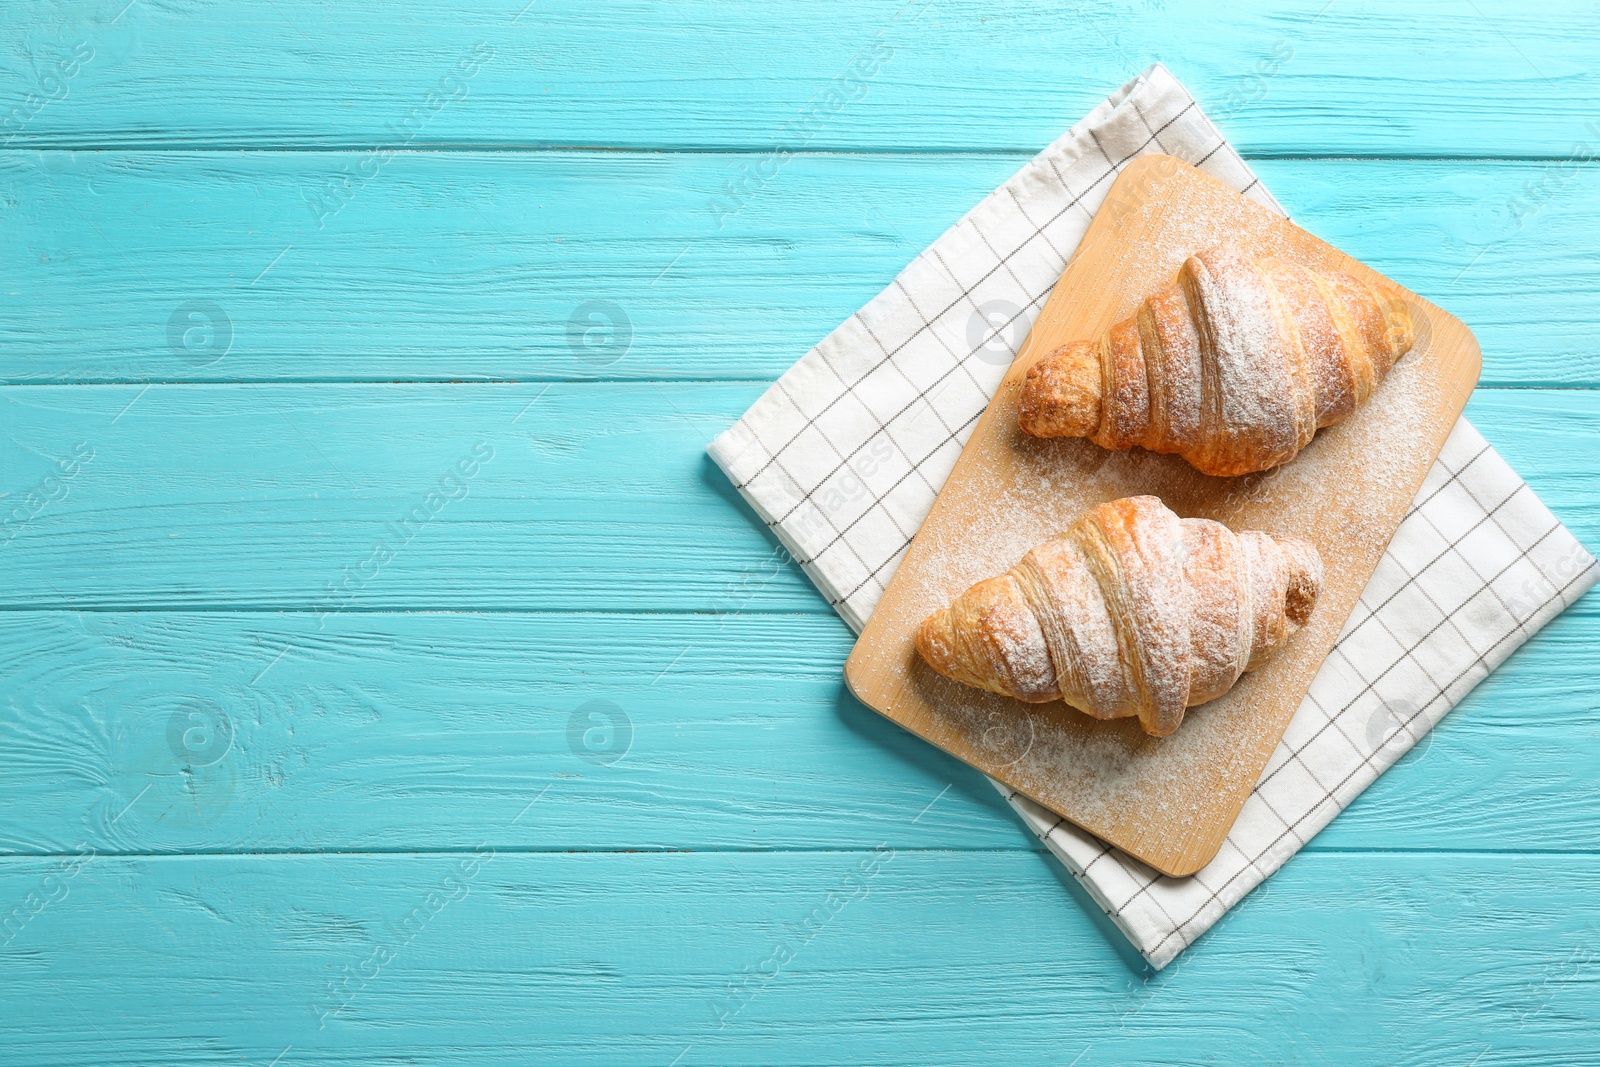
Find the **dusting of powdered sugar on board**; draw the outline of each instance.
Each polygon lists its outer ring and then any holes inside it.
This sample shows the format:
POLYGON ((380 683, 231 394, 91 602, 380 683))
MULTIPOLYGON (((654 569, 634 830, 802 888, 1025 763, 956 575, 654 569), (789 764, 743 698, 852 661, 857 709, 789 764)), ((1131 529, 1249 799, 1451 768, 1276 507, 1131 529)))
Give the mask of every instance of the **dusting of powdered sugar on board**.
MULTIPOLYGON (((1294 462, 1244 478, 1220 479, 1201 475, 1178 458, 1135 449, 1114 453, 1082 441, 1015 442, 1032 460, 1015 473, 987 466, 969 472, 963 522, 940 538, 941 549, 908 576, 907 596, 927 613, 945 606, 972 584, 1009 571, 1035 546, 1059 534, 1089 506, 1142 492, 1160 497, 1182 515, 1216 519, 1236 530, 1257 529, 1280 536, 1306 536, 1330 507, 1343 516, 1332 537, 1312 537, 1329 571, 1345 571, 1388 543, 1394 486, 1415 482, 1430 463, 1416 446, 1424 415, 1437 400, 1438 384, 1423 364, 1426 331, 1364 405, 1342 422, 1321 431, 1294 462)), ((946 710, 1032 795, 1044 780, 1067 784, 1080 800, 1075 813, 1086 819, 1110 819, 1155 777, 1181 780, 1198 789, 1215 789, 1242 773, 1237 737, 1247 730, 1251 706, 1275 696, 1282 679, 1273 671, 1243 674, 1226 698, 1191 708, 1177 732, 1159 740, 1117 725, 1094 723, 1088 731, 1064 732, 1041 720, 1040 707, 977 691, 942 678, 933 686, 946 710)), ((1156 806, 1177 818, 1187 803, 1188 790, 1163 792, 1156 806)), ((1082 716, 1077 710, 1052 704, 1055 715, 1082 716)), ((1325 623, 1313 612, 1312 627, 1325 623)))

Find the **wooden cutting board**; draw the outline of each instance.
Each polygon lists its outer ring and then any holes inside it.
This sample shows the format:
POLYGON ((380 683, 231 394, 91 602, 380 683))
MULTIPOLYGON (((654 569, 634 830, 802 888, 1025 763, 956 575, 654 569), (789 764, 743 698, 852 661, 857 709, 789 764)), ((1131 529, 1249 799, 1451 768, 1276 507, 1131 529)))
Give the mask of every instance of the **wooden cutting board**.
POLYGON ((1482 370, 1478 344, 1462 322, 1172 156, 1149 156, 1131 163, 1115 183, 974 432, 848 660, 845 675, 855 696, 885 716, 1167 875, 1190 875, 1214 858, 1457 420, 1482 370), (1030 548, 1060 532, 1085 509, 1104 501, 1144 493, 1156 495, 1180 515, 1212 518, 1232 527, 1307 538, 1325 560, 1325 584, 1312 620, 1260 670, 1245 674, 1226 696, 1190 710, 1180 729, 1163 740, 1146 736, 1133 719, 1099 722, 1060 702, 1033 706, 961 685, 936 674, 917 656, 912 639, 919 622, 975 582, 1010 570, 1030 548), (1016 429, 1016 408, 1023 378, 1037 357, 1072 339, 1090 338, 1132 313, 1143 298, 1172 281, 1185 257, 1224 240, 1238 240, 1253 254, 1289 255, 1316 269, 1338 269, 1384 282, 1404 294, 1416 322, 1417 342, 1366 404, 1342 423, 1323 430, 1295 460, 1271 471, 1230 479, 1203 476, 1179 458, 1143 451, 1110 452, 1082 439, 1036 440, 1016 429))

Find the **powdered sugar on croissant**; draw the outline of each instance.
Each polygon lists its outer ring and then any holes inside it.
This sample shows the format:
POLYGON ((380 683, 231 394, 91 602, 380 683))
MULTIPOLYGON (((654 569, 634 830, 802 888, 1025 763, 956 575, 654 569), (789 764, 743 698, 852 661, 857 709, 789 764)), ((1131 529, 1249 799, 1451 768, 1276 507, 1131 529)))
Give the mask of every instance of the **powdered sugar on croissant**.
POLYGON ((1219 697, 1306 623, 1321 591, 1321 557, 1309 542, 1252 531, 1236 533, 1215 521, 1178 517, 1153 496, 1136 496, 1102 504, 1086 512, 1061 535, 1034 548, 1007 574, 980 582, 922 623, 915 640, 920 655, 939 673, 966 684, 1033 703, 1060 699, 1099 719, 1137 716, 1145 732, 1162 737, 1179 727, 1186 708, 1219 697))
POLYGON ((1230 476, 1266 469, 1291 460, 1321 428, 1341 420, 1363 402, 1414 343, 1413 322, 1398 294, 1342 272, 1318 272, 1279 258, 1255 260, 1226 244, 1196 254, 1184 263, 1174 284, 1145 300, 1134 314, 1095 340, 1070 343, 1041 358, 1028 372, 1019 406, 1019 428, 1036 437, 1087 437, 1107 449, 1142 448, 1179 455, 1206 474, 1230 476))

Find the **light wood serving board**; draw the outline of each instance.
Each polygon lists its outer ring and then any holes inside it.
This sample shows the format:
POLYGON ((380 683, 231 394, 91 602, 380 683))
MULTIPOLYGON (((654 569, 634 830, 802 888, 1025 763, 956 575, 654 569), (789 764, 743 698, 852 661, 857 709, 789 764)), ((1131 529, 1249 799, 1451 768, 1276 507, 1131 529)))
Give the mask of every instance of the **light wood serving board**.
POLYGON ((1478 344, 1463 323, 1175 157, 1149 156, 1130 164, 1114 184, 962 454, 845 665, 847 683, 858 698, 885 716, 1165 874, 1190 875, 1214 858, 1457 420, 1482 370, 1478 344), (1060 702, 1031 706, 939 677, 919 659, 912 640, 919 622, 975 582, 1009 570, 1032 547, 1058 533, 1086 509, 1105 501, 1148 492, 1180 514, 1312 541, 1323 555, 1326 582, 1311 621, 1261 669, 1244 675, 1227 695, 1190 710, 1181 728, 1165 739, 1145 736, 1134 719, 1099 722, 1060 702), (1019 433, 1016 405, 1026 371, 1038 357, 1071 340, 1091 338, 1132 313, 1142 299, 1172 281, 1186 256, 1230 239, 1254 254, 1297 258, 1312 269, 1339 269, 1386 283, 1402 293, 1416 321, 1417 343, 1363 407, 1339 425, 1322 430, 1296 459, 1274 470, 1231 479, 1203 476, 1179 458, 1137 449, 1112 453, 1082 439, 1036 440, 1019 433))

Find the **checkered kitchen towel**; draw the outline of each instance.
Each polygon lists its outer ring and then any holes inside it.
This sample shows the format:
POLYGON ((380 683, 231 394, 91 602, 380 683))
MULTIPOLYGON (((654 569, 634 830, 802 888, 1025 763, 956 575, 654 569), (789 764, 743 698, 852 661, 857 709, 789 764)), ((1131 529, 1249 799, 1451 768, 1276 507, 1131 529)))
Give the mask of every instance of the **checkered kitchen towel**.
MULTIPOLYGON (((709 453, 850 625, 860 631, 1016 351, 1121 167, 1140 154, 1162 152, 1183 158, 1272 209, 1282 210, 1170 73, 1157 64, 1120 89, 941 236, 886 288, 783 375, 734 426, 711 443, 709 453)), ((1457 426, 1216 860, 1191 877, 1167 878, 998 785, 1029 827, 1067 867, 1153 966, 1164 966, 1292 855, 1420 738, 1518 645, 1597 581, 1600 567, 1464 418, 1457 426)))

